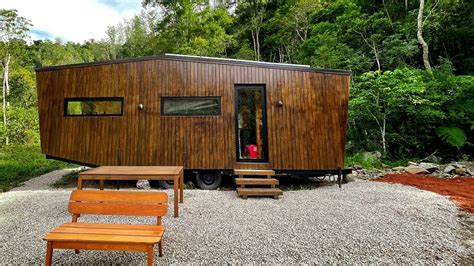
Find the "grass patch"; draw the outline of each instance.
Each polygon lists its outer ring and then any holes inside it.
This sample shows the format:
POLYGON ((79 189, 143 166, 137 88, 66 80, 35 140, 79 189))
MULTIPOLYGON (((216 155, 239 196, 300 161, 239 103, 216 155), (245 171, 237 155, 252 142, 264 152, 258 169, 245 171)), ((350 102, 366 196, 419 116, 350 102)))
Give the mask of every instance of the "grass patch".
POLYGON ((31 178, 59 169, 73 166, 74 165, 62 162, 45 158, 45 157, 40 151, 40 147, 36 145, 8 145, 10 146, 5 146, 0 149, 0 191, 5 192, 20 185, 31 178))
POLYGON ((366 169, 381 168, 382 166, 382 162, 381 160, 371 156, 365 156, 364 153, 357 153, 350 155, 346 156, 346 166, 348 167, 352 167, 357 165, 362 167, 366 169))
POLYGON ((79 174, 82 171, 78 170, 75 170, 71 172, 62 176, 59 180, 55 181, 53 184, 49 185, 54 188, 66 188, 77 187, 77 182, 79 174))
POLYGON ((346 156, 346 167, 360 166, 365 169, 380 169, 388 167, 391 168, 399 166, 407 166, 411 162, 418 162, 421 160, 417 158, 409 158, 395 159, 388 157, 383 157, 379 159, 373 156, 368 156, 361 152, 346 156))

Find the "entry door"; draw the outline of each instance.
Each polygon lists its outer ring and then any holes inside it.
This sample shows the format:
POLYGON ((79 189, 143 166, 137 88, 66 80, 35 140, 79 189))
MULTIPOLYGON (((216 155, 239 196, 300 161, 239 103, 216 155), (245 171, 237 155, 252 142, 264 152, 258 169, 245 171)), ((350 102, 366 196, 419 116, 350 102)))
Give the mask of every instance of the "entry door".
POLYGON ((236 136, 236 149, 237 161, 242 162, 268 162, 268 146, 267 133, 265 91, 265 85, 236 85, 235 92, 236 136))

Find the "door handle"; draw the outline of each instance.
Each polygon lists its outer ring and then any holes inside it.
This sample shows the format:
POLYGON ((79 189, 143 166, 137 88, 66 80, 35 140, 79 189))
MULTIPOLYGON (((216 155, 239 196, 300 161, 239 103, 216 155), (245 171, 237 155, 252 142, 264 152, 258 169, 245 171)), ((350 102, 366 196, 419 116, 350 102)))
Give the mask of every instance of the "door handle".
POLYGON ((138 106, 138 108, 141 112, 142 111, 144 110, 144 106, 141 102, 138 106))

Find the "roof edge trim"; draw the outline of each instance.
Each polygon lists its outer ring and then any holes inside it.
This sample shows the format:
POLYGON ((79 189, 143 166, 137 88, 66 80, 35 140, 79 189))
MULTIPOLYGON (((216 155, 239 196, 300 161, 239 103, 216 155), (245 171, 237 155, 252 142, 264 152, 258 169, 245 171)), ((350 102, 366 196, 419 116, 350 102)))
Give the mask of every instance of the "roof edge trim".
POLYGON ((345 70, 328 69, 318 68, 313 68, 307 65, 290 64, 254 61, 235 59, 198 56, 181 55, 171 54, 167 54, 163 55, 128 58, 94 62, 73 64, 41 67, 35 69, 36 72, 50 71, 74 68, 78 68, 85 67, 105 65, 125 63, 145 61, 160 60, 190 61, 195 62, 211 63, 231 65, 251 66, 256 67, 279 69, 308 72, 329 73, 347 75, 351 75, 351 71, 345 70))

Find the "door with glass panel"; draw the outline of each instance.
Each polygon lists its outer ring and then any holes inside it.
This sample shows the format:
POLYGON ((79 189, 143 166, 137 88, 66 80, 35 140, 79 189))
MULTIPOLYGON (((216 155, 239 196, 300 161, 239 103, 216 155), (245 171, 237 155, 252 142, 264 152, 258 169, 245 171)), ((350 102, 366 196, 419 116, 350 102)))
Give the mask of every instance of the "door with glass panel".
POLYGON ((268 162, 268 146, 267 135, 265 91, 265 85, 236 85, 235 90, 236 137, 236 149, 237 161, 242 162, 268 162))

